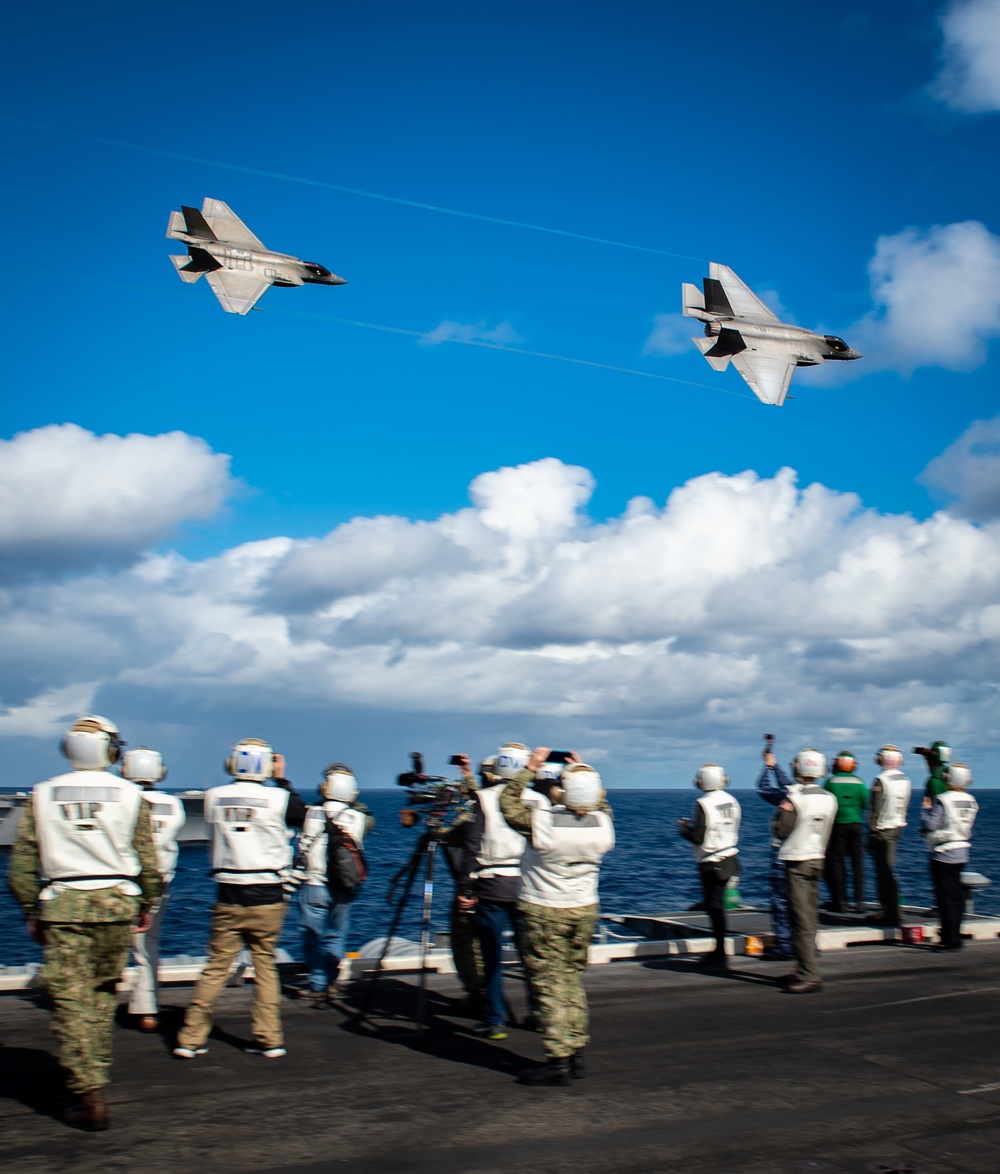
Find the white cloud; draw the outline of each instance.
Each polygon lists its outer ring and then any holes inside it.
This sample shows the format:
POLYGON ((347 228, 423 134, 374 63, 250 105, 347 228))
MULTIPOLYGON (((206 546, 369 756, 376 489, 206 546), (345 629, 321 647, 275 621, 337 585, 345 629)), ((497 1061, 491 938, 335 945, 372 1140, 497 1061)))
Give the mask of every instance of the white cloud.
POLYGON ((909 374, 918 367, 931 366, 960 371, 971 370, 985 362, 988 342, 1000 335, 1000 239, 975 220, 931 227, 925 231, 912 229, 879 238, 869 268, 874 311, 844 332, 851 345, 866 355, 861 363, 838 365, 853 368, 851 376, 885 368, 909 374))
POLYGON ((678 314, 661 313, 654 316, 652 330, 643 346, 642 355, 668 356, 688 352, 692 346, 691 339, 700 330, 700 325, 697 321, 678 314))
POLYGON ((951 512, 980 521, 1000 519, 1000 415, 988 421, 976 421, 954 442, 929 464, 920 479, 932 488, 955 500, 949 508, 951 512))
POLYGON ((92 710, 92 703, 98 687, 97 682, 79 682, 62 687, 50 689, 27 700, 23 705, 0 709, 0 734, 8 736, 22 736, 38 738, 52 738, 63 732, 69 722, 81 714, 92 710))
POLYGON ((488 327, 484 321, 472 324, 448 320, 444 320, 418 340, 420 346, 435 346, 448 341, 469 342, 476 341, 502 346, 519 344, 525 340, 513 328, 510 322, 505 320, 495 327, 488 327))
POLYGON ((931 91, 939 100, 956 109, 970 113, 1000 111, 1000 0, 953 0, 940 18, 944 38, 942 71, 931 87, 931 91))
POLYGON ((39 569, 73 569, 104 562, 128 561, 169 535, 181 522, 213 516, 235 485, 228 473, 229 457, 213 452, 204 441, 181 432, 158 435, 98 436, 73 424, 46 426, 0 442, 0 570, 16 576, 39 569))
POLYGON ((101 684, 94 702, 115 716, 106 696, 120 696, 131 706, 166 707, 174 724, 205 725, 217 711, 266 714, 268 724, 312 713, 318 741, 339 714, 416 715, 459 731, 487 727, 499 740, 534 724, 609 752, 609 765, 680 753, 715 755, 780 719, 786 738, 811 741, 854 730, 859 747, 945 735, 980 756, 997 736, 994 672, 1000 650, 1000 524, 980 526, 950 510, 923 521, 865 509, 857 497, 814 484, 802 489, 790 468, 770 477, 708 473, 679 486, 662 506, 636 498, 620 516, 597 525, 584 512, 595 483, 588 470, 549 459, 480 474, 470 488, 471 506, 423 523, 400 518, 357 518, 317 540, 279 538, 240 546, 200 563, 155 555, 126 570, 11 586, 0 631, 12 665, 4 682, 8 732, 41 732, 37 682, 101 684))

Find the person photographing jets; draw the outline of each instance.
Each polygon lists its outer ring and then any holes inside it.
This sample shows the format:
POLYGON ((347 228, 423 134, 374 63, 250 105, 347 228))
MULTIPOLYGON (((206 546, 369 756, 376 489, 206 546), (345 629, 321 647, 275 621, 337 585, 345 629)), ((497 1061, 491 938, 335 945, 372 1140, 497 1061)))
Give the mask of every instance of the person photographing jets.
POLYGON ((962 869, 968 862, 972 839, 972 830, 978 811, 978 803, 966 790, 973 780, 972 773, 965 763, 949 763, 943 767, 942 777, 946 790, 933 798, 926 794, 922 800, 921 823, 926 844, 931 854, 930 866, 940 920, 940 943, 933 948, 941 952, 962 949, 961 926, 966 896, 961 880, 962 869))
POLYGON ((280 1011, 280 985, 274 956, 286 910, 283 880, 292 863, 290 829, 302 827, 306 806, 284 776, 285 759, 261 739, 247 738, 235 745, 224 766, 233 781, 206 791, 204 803, 205 820, 210 830, 212 872, 217 883, 217 900, 213 907, 209 957, 196 986, 173 1055, 187 1060, 203 1053, 212 1024, 212 1010, 227 981, 232 966, 242 946, 249 948, 254 965, 255 979, 251 1016, 254 1044, 246 1051, 271 1059, 285 1056, 280 1011))

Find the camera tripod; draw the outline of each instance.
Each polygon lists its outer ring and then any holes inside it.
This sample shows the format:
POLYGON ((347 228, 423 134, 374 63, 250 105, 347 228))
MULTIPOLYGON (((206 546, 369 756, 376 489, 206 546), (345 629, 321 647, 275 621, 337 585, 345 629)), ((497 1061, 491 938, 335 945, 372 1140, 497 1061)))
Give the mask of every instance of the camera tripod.
MULTIPOLYGON (((358 1026, 368 1019, 385 958, 390 949, 417 876, 423 865, 423 889, 419 951, 420 973, 415 1021, 418 1036, 427 1030, 426 1015, 426 1001, 427 955, 429 951, 433 905, 436 850, 442 843, 443 829, 438 820, 429 819, 428 827, 421 835, 410 858, 392 877, 389 887, 390 899, 401 879, 405 878, 402 891, 395 905, 392 919, 383 948, 372 973, 364 1001, 354 1021, 358 1026)), ((444 855, 450 869, 454 875, 454 868, 445 848, 444 855)))

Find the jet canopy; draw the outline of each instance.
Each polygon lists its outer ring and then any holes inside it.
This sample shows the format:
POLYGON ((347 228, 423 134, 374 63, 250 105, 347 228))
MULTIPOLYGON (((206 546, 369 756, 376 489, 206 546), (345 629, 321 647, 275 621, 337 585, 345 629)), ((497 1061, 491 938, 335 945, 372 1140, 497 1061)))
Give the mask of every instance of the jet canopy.
POLYGON ((303 267, 316 276, 323 277, 328 277, 332 276, 332 272, 318 263, 308 262, 303 262, 303 267))
POLYGON ((834 352, 843 353, 849 352, 851 348, 846 343, 844 340, 836 336, 824 336, 825 341, 834 352))

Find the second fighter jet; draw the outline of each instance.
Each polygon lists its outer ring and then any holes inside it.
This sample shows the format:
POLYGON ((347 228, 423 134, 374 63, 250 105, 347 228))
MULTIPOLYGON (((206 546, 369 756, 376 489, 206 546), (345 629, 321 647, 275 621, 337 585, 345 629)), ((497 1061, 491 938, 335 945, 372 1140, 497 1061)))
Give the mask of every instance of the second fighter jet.
POLYGON ((784 323, 725 265, 710 262, 710 276, 703 280, 703 290, 687 282, 682 285, 682 314, 705 322, 705 336, 691 339, 712 367, 721 372, 732 362, 756 396, 764 403, 779 406, 784 402, 795 367, 818 365, 830 360, 851 360, 863 357, 837 336, 818 334, 795 325, 784 323))

